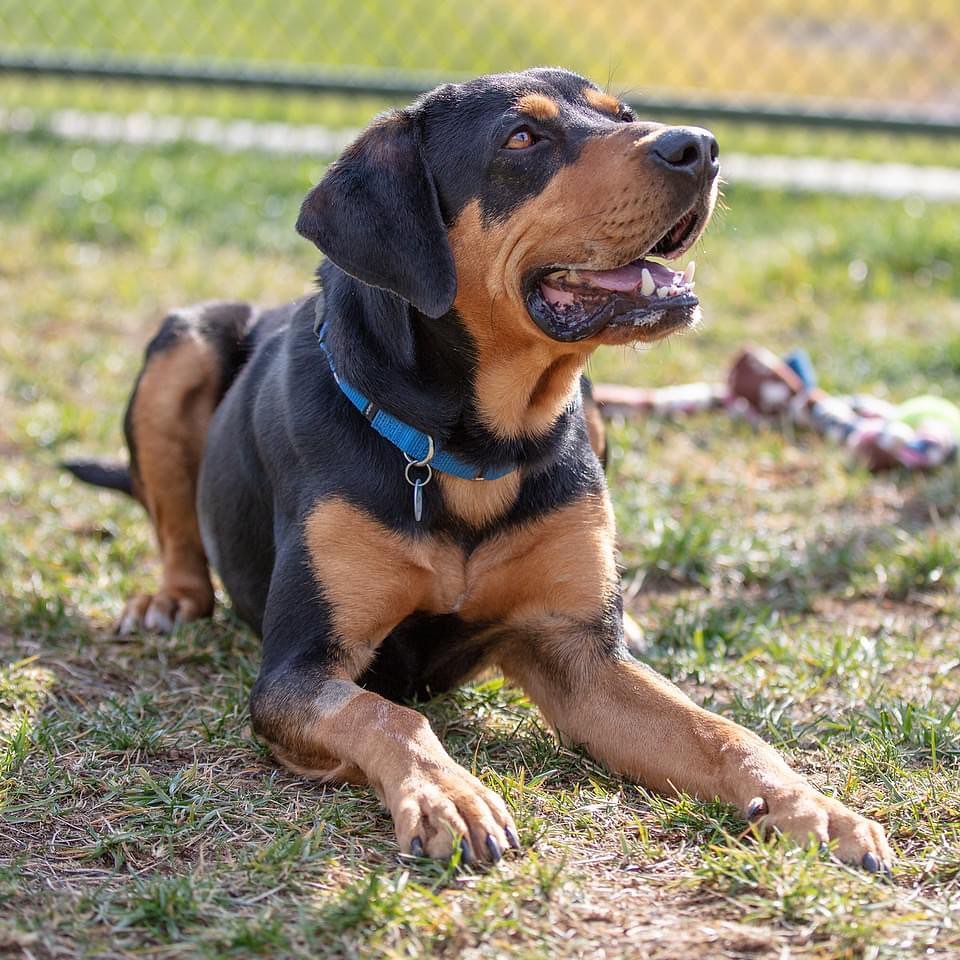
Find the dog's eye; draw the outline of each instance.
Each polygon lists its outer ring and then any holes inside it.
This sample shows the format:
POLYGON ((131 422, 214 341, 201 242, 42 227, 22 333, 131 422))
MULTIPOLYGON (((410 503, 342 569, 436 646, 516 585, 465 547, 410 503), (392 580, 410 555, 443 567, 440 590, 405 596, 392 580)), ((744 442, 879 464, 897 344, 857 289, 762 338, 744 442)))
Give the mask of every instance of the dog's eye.
POLYGON ((634 113, 630 108, 623 106, 620 111, 618 119, 622 122, 634 122, 636 118, 634 113))
POLYGON ((529 127, 523 126, 513 131, 504 144, 504 149, 519 150, 527 149, 535 144, 539 139, 536 135, 529 127))

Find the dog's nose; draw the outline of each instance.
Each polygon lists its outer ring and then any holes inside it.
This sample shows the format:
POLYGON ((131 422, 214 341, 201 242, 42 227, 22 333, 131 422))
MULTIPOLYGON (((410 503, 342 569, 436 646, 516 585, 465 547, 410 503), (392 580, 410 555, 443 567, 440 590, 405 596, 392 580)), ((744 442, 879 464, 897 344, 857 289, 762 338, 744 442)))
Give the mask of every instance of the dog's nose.
POLYGON ((693 177, 712 179, 719 173, 719 146, 714 136, 707 130, 696 127, 672 127, 656 139, 650 148, 651 155, 658 164, 668 169, 688 174, 693 177))

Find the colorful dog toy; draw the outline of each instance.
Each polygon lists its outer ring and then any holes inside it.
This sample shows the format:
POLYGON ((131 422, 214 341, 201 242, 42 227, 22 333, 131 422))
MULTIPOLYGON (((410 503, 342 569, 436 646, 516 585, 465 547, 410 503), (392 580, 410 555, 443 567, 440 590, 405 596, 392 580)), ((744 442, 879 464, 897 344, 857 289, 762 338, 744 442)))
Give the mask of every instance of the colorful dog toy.
POLYGON ((873 472, 900 466, 912 470, 933 469, 956 457, 960 435, 960 408, 944 398, 926 394, 897 405, 866 395, 833 397, 817 387, 813 367, 804 351, 795 351, 784 360, 761 347, 748 347, 735 358, 726 383, 696 383, 656 389, 642 389, 601 384, 594 386, 594 396, 605 414, 633 415, 640 414, 678 415, 723 407, 733 415, 757 422, 785 418, 843 444, 873 472))

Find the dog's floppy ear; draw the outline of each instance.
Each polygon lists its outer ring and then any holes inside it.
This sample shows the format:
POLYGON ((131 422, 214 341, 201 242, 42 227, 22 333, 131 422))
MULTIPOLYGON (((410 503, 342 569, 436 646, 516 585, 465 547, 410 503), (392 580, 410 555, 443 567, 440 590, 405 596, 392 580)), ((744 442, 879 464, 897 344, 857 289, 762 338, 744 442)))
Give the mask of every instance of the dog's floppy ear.
POLYGON ((422 156, 418 121, 409 112, 393 111, 373 123, 328 170, 322 180, 303 201, 296 230, 312 242, 336 265, 362 282, 394 292, 428 316, 436 318, 450 310, 457 292, 455 267, 434 184, 422 156))

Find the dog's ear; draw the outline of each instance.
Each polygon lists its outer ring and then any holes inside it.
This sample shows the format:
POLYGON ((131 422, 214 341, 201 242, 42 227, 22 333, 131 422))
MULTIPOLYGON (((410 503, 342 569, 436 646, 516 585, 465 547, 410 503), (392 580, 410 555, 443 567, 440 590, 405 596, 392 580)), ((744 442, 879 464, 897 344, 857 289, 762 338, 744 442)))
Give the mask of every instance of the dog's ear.
POLYGON ((418 119, 408 112, 395 111, 377 120, 342 154, 303 202, 297 224, 297 231, 312 242, 336 265, 362 282, 394 292, 428 316, 436 318, 450 310, 456 294, 456 271, 434 184, 422 156, 418 119))

